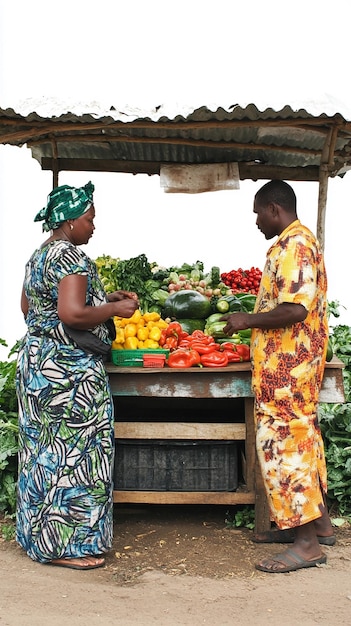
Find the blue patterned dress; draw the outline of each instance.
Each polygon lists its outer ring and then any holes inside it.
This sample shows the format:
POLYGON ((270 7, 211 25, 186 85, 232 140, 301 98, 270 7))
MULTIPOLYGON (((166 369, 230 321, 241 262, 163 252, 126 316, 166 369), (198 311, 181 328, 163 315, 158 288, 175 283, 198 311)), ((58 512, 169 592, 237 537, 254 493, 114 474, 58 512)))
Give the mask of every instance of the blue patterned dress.
MULTIPOLYGON (((34 252, 26 266, 24 286, 29 305, 26 321, 28 329, 19 351, 16 383, 19 406, 19 465, 17 519, 17 541, 32 559, 43 563, 59 558, 77 558, 106 552, 111 548, 113 521, 112 476, 114 458, 113 405, 109 384, 102 358, 86 353, 68 338, 57 315, 58 286, 61 279, 70 274, 87 275, 87 304, 95 306, 107 301, 94 264, 82 250, 65 241, 53 241, 34 252)), ((108 342, 108 331, 104 324, 93 330, 102 341, 108 342)))

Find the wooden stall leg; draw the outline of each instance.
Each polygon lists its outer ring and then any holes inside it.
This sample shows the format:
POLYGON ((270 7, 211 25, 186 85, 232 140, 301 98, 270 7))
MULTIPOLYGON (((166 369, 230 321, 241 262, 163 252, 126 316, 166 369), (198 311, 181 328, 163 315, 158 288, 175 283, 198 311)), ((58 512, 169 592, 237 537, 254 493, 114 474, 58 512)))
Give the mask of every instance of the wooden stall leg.
POLYGON ((246 459, 245 468, 245 475, 244 477, 247 488, 249 492, 254 492, 255 488, 255 467, 256 451, 254 417, 254 399, 248 396, 245 400, 245 425, 246 429, 245 448, 245 455, 246 459))
POLYGON ((256 442, 254 418, 254 402, 253 398, 245 398, 245 412, 246 434, 245 452, 246 456, 246 483, 248 490, 255 493, 255 532, 261 532, 270 529, 270 513, 260 470, 256 453, 256 442))
POLYGON ((263 532, 270 529, 271 525, 270 514, 267 498, 257 457, 256 455, 255 472, 255 532, 258 533, 263 532))

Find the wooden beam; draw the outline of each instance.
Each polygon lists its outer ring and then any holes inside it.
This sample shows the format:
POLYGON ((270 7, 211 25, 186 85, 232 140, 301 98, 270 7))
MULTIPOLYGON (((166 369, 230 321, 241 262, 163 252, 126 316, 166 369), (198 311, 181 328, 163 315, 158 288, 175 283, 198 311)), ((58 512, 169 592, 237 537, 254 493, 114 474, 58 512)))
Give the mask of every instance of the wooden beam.
MULTIPOLYGON (((263 151, 267 153, 271 152, 299 154, 320 158, 321 151, 317 149, 302 148, 299 146, 284 144, 248 143, 243 142, 229 141, 198 140, 190 138, 180 137, 144 137, 113 135, 106 136, 89 135, 72 135, 56 136, 57 145, 83 144, 105 144, 110 145, 116 143, 120 143, 142 145, 167 145, 198 148, 203 149, 209 148, 213 150, 218 149, 224 152, 232 150, 263 151)), ((28 148, 41 147, 52 142, 48 140, 43 139, 28 142, 28 148)))
POLYGON ((115 439, 160 439, 209 440, 226 440, 230 441, 245 440, 246 434, 246 428, 244 423, 229 423, 169 422, 120 422, 116 421, 114 425, 115 439))
MULTIPOLYGON (((160 173, 160 163, 156 162, 140 161, 125 161, 110 159, 78 159, 74 158, 70 159, 61 159, 57 159, 58 171, 78 171, 115 172, 137 174, 144 173, 149 175, 158 174, 160 173)), ((54 159, 46 157, 43 157, 40 162, 41 168, 44 170, 52 170, 54 165, 54 159)))
MULTIPOLYGON (((212 492, 208 491, 204 492, 194 492, 148 491, 130 491, 114 490, 113 495, 114 503, 162 504, 206 504, 210 505, 217 504, 223 505, 250 504, 255 504, 255 496, 254 492, 248 493, 242 491, 236 492, 212 492)), ((260 531, 266 529, 258 527, 260 531)))
MULTIPOLYGON (((58 171, 75 171, 108 172, 155 175, 159 175, 161 163, 153 161, 126 161, 110 159, 61 159, 57 160, 58 171)), ((319 181, 319 166, 295 167, 285 167, 273 166, 257 163, 239 163, 239 172, 241 180, 251 179, 252 180, 268 180, 274 178, 280 178, 285 180, 298 181, 319 181)), ((54 159, 47 157, 43 157, 40 162, 42 170, 53 170, 54 164, 54 159)))

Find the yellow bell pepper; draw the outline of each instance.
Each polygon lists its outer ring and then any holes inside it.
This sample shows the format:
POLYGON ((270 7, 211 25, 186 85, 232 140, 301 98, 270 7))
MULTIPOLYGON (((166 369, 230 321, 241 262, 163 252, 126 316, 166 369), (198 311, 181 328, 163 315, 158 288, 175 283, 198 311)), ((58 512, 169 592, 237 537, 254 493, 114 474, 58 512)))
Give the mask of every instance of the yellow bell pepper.
POLYGON ((138 348, 138 338, 135 336, 130 336, 128 337, 127 337, 123 345, 123 346, 125 349, 134 350, 138 348))
POLYGON ((157 342, 160 340, 161 334, 161 329, 156 326, 154 326, 149 332, 149 339, 153 340, 157 342))
POLYGON ((137 328, 136 324, 132 323, 127 323, 124 329, 124 333, 126 338, 131 337, 135 337, 137 334, 137 328))
POLYGON ((115 350, 123 350, 124 348, 123 349, 123 344, 114 342, 112 342, 112 349, 115 350))
POLYGON ((124 329, 119 327, 115 327, 116 329, 116 337, 113 343, 122 344, 124 343, 125 339, 125 334, 124 329))
POLYGON ((161 316, 160 315, 159 313, 155 312, 148 312, 144 313, 143 317, 146 323, 147 322, 151 321, 155 322, 159 321, 161 316))
POLYGON ((139 339, 137 348, 139 349, 143 349, 144 347, 144 342, 140 340, 139 339))
POLYGON ((136 309, 132 316, 128 319, 128 322, 131 323, 137 324, 141 319, 142 317, 140 309, 136 309))
POLYGON ((161 329, 164 329, 168 327, 168 323, 164 320, 161 318, 160 320, 155 322, 155 326, 156 326, 161 329))
POLYGON ((144 348, 147 349, 155 349, 159 348, 159 345, 157 341, 151 339, 147 339, 144 343, 144 348))
POLYGON ((137 329, 137 336, 139 340, 144 341, 149 338, 149 331, 147 327, 142 327, 137 329))

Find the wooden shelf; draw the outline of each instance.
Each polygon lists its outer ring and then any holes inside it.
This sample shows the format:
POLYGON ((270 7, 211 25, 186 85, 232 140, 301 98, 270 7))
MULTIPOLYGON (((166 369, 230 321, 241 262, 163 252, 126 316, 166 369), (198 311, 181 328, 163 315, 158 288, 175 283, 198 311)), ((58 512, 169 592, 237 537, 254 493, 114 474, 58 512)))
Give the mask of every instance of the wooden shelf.
POLYGON ((226 505, 251 504, 255 504, 255 494, 252 492, 212 492, 208 491, 204 492, 182 492, 160 491, 124 491, 114 491, 113 495, 115 503, 159 504, 213 504, 226 505))
POLYGON ((139 439, 152 440, 156 439, 185 440, 224 440, 229 441, 242 440, 246 440, 246 427, 244 423, 210 423, 188 422, 149 422, 115 422, 114 430, 116 439, 139 439))

